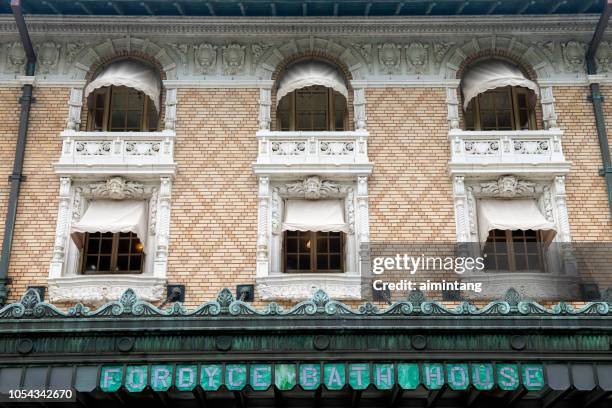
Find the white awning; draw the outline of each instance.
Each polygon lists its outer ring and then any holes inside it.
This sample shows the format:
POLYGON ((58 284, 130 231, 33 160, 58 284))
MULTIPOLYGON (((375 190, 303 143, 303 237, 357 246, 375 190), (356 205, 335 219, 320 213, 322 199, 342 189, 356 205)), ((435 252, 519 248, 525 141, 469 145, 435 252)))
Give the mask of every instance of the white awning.
POLYGON ((159 76, 152 68, 138 61, 127 59, 118 61, 109 65, 91 82, 85 87, 84 96, 86 97, 92 92, 97 89, 108 86, 124 86, 132 88, 142 92, 149 97, 153 101, 158 112, 160 109, 159 105, 160 101, 161 83, 159 76))
POLYGON ((464 98, 464 109, 466 109, 473 98, 484 92, 498 88, 508 86, 513 86, 524 87, 533 90, 537 95, 538 91, 538 87, 536 83, 526 78, 522 71, 516 66, 508 62, 497 59, 490 59, 476 64, 468 69, 462 80, 461 85, 464 98))
POLYGON ((71 232, 73 239, 78 246, 81 242, 83 233, 106 233, 131 232, 136 234, 144 246, 146 240, 147 228, 147 206, 145 201, 125 200, 121 201, 105 200, 96 200, 91 202, 79 222, 72 225, 71 232))
POLYGON ((282 227, 283 231, 309 231, 332 232, 347 232, 348 228, 345 222, 344 211, 344 202, 341 200, 307 200, 295 199, 285 201, 285 212, 283 225, 282 227))
POLYGON ((556 233, 556 227, 554 223, 546 219, 539 209, 534 199, 519 199, 511 200, 483 199, 478 201, 478 213, 479 233, 480 243, 486 242, 489 232, 496 229, 503 230, 540 230, 545 231, 545 241, 550 242, 556 233))
POLYGON ((278 87, 276 100, 278 104, 283 97, 295 90, 311 86, 318 85, 331 88, 338 92, 348 99, 348 90, 344 78, 336 68, 326 63, 319 61, 307 61, 309 62, 297 63, 289 68, 282 78, 278 87))

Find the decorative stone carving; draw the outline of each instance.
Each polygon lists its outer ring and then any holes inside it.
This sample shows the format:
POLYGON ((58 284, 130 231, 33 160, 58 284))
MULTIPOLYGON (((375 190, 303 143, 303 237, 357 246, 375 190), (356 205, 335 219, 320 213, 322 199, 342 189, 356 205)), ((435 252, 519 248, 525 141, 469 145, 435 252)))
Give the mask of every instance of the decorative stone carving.
POLYGON ((203 74, 209 74, 213 72, 216 67, 217 55, 217 47, 209 43, 204 43, 199 45, 195 46, 195 61, 200 73, 203 74))
POLYGON ((563 52, 563 58, 568 69, 572 72, 580 72, 584 71, 585 60, 585 56, 587 47, 585 43, 580 42, 576 41, 569 41, 569 42, 561 44, 563 52))
POLYGON ((604 41, 600 43, 600 44, 595 57, 597 62, 598 72, 601 73, 608 73, 612 71, 612 42, 604 41))
POLYGON ((355 88, 354 91, 354 98, 353 102, 354 108, 354 121, 356 130, 365 130, 367 125, 366 105, 365 88, 355 88))
POLYGON ((56 69, 58 64, 60 52, 61 45, 50 41, 47 41, 40 45, 37 50, 37 57, 40 69, 40 73, 44 74, 56 69))
POLYGON ((458 242, 468 242, 470 239, 470 230, 468 223, 469 216, 468 215, 468 205, 466 191, 463 176, 455 176, 453 179, 453 188, 455 203, 455 217, 457 233, 456 232, 458 242))
POLYGON ((167 130, 174 131, 176 126, 176 116, 177 94, 177 88, 169 88, 166 90, 165 113, 165 124, 164 128, 167 130))
POLYGON ((453 42, 448 43, 446 42, 437 42, 433 44, 434 58, 436 63, 441 64, 444 59, 444 58, 449 50, 455 43, 453 42))
POLYGON ((494 196, 508 198, 527 196, 534 196, 537 192, 537 184, 529 181, 519 179, 514 176, 501 176, 498 180, 491 182, 483 182, 474 187, 474 191, 483 196, 494 196))
POLYGON ((395 74, 399 73, 400 66, 400 62, 401 46, 396 44, 389 43, 386 43, 378 45, 378 53, 380 66, 382 71, 387 74, 395 74))
POLYGON ((153 275, 157 277, 165 277, 167 269, 167 262, 169 246, 170 220, 171 195, 172 181, 170 177, 161 177, 159 191, 157 192, 156 233, 156 238, 155 259, 153 275))
POLYGON ((260 106, 259 117, 259 130, 269 130, 271 122, 271 89, 267 88, 260 88, 260 97, 259 102, 260 106))
POLYGON ((8 72, 13 73, 22 73, 26 60, 26 54, 20 42, 16 42, 7 45, 7 66, 8 72))
POLYGON ((77 56, 88 44, 82 41, 76 41, 74 42, 70 42, 65 45, 65 73, 69 65, 75 60, 77 56))
POLYGON ((430 45, 418 42, 414 42, 406 46, 406 61, 409 73, 416 74, 425 74, 429 69, 428 62, 429 64, 429 46, 430 45))
POLYGON ((48 287, 50 301, 55 303, 72 302, 80 302, 88 305, 99 306, 105 303, 119 299, 127 289, 132 289, 140 299, 150 302, 156 302, 163 298, 165 291, 165 282, 159 279, 143 277, 135 278, 116 276, 110 281, 105 277, 79 276, 67 278, 50 279, 48 287))
POLYGON ((167 43, 168 46, 172 48, 174 52, 178 55, 182 69, 184 74, 187 74, 188 70, 188 52, 189 48, 188 44, 182 43, 167 43))
POLYGON ((104 182, 94 183, 89 185, 86 194, 89 198, 100 199, 123 200, 144 198, 146 194, 144 184, 127 180, 121 177, 113 177, 104 182))
POLYGON ((284 197, 298 198, 301 197, 311 200, 316 200, 324 198, 337 198, 345 196, 348 190, 348 187, 330 180, 324 180, 317 176, 310 176, 301 181, 287 183, 277 187, 279 194, 284 197))
POLYGON ((243 69, 245 61, 245 46, 235 43, 223 47, 222 53, 223 59, 223 70, 225 75, 235 75, 243 69))
POLYGON ((82 198, 83 188, 81 187, 76 187, 74 190, 74 194, 72 208, 72 222, 75 223, 80 221, 82 215, 84 202, 82 198))
POLYGON ((269 177, 259 177, 259 186, 258 201, 259 199, 258 212, 257 251, 256 255, 258 271, 258 277, 267 271, 269 250, 268 227, 268 218, 270 203, 270 182, 269 177), (266 270, 260 270, 260 268, 266 270))
POLYGON ((259 64, 259 63, 264 55, 271 46, 271 44, 261 43, 255 43, 251 45, 252 61, 252 69, 254 70, 256 65, 259 64))
POLYGON ((549 86, 550 87, 541 87, 541 99, 543 114, 543 118, 546 129, 556 128, 558 127, 557 120, 557 115, 555 109, 555 101, 553 93, 553 87, 549 86))
POLYGON ((371 71, 372 65, 372 44, 366 43, 352 43, 351 45, 369 66, 371 71))
POLYGON ((60 177, 60 188, 58 214, 58 221, 56 225, 56 231, 53 252, 52 264, 62 264, 65 256, 69 221, 69 215, 71 196, 71 179, 68 177, 60 177))
POLYGON ((448 115, 447 117, 449 126, 449 129, 459 129, 460 124, 459 113, 459 105, 457 93, 457 88, 447 87, 446 90, 446 99, 448 115))

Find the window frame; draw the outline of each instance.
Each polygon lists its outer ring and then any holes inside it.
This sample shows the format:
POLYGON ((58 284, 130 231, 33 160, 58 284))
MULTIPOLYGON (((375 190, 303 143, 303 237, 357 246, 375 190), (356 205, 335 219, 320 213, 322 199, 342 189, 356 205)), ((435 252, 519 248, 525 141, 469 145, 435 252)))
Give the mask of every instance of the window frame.
MULTIPOLYGON (((88 256, 96 256, 98 259, 98 266, 101 254, 99 249, 95 255, 89 255, 88 250, 90 237, 91 233, 85 233, 83 248, 82 248, 80 256, 80 266, 78 269, 81 275, 87 276, 90 275, 125 275, 136 274, 140 275, 144 273, 145 263, 145 256, 144 247, 140 254, 140 268, 138 272, 131 270, 117 270, 117 260, 120 255, 128 255, 128 264, 130 264, 132 254, 131 245, 134 238, 142 245, 142 241, 132 231, 129 238, 130 246, 128 254, 120 253, 119 252, 120 231, 112 235, 112 241, 110 254, 111 258, 110 263, 110 271, 86 271, 87 263, 86 261, 88 256)), ((97 233, 101 235, 99 239, 103 238, 103 233, 97 233)))
MULTIPOLYGON (((346 234, 342 232, 339 233, 340 241, 340 269, 318 269, 317 260, 317 256, 319 255, 317 246, 318 246, 319 231, 297 231, 299 232, 308 233, 311 244, 310 253, 310 270, 302 269, 287 269, 287 256, 289 255, 287 241, 288 237, 287 233, 290 231, 284 231, 282 238, 282 263, 281 269, 283 273, 291 274, 308 273, 322 273, 331 274, 344 273, 346 268, 345 262, 346 250, 346 234)), ((333 253, 328 250, 325 254, 328 256, 333 253)), ((298 249, 298 256, 301 254, 298 249)))
POLYGON ((295 90, 288 94, 282 97, 277 105, 276 112, 276 128, 280 131, 313 131, 311 130, 298 130, 297 127, 298 120, 297 97, 297 92, 319 87, 325 89, 327 94, 326 130, 318 130, 321 131, 348 131, 348 99, 331 88, 320 85, 314 85, 295 90), (345 103, 343 119, 343 125, 341 130, 336 129, 335 123, 336 121, 336 100, 339 99, 338 96, 343 96, 345 103), (281 103, 285 98, 289 98, 289 129, 282 129, 280 110, 281 103))
POLYGON ((101 88, 95 89, 88 98, 87 103, 88 108, 87 131, 117 132, 124 132, 135 131, 126 129, 120 130, 110 130, 111 126, 111 112, 113 93, 119 88, 124 88, 128 90, 134 90, 143 96, 142 112, 139 132, 150 131, 159 131, 159 113, 155 129, 151 130, 149 127, 149 115, 152 104, 154 109, 154 103, 150 98, 142 92, 130 87, 124 86, 117 86, 111 85, 101 88), (100 109, 103 111, 102 128, 98 130, 95 125, 95 117, 96 111, 100 110, 97 101, 100 94, 104 94, 104 106, 100 109))
MULTIPOLYGON (((536 106, 530 106, 531 90, 527 88, 515 86, 506 86, 506 87, 494 89, 477 95, 469 104, 468 109, 464 110, 464 126, 466 130, 479 131, 483 131, 482 127, 482 118, 480 102, 482 95, 495 91, 499 92, 499 89, 504 89, 510 98, 510 105, 512 109, 511 117, 511 121, 513 129, 509 129, 505 131, 537 130, 536 114, 535 110, 536 106), (528 129, 521 129, 520 116, 519 95, 525 95, 528 112, 528 129), (467 120, 470 107, 473 118, 473 129, 469 129, 467 125, 467 120)), ((486 131, 499 131, 499 127, 496 122, 497 129, 483 130, 486 131)), ((497 109, 495 111, 497 120, 497 109)))
POLYGON ((545 246, 541 230, 515 230, 523 232, 521 239, 516 240, 512 233, 516 232, 512 230, 497 230, 490 231, 483 249, 483 256, 493 256, 497 267, 497 244, 502 243, 506 247, 503 253, 507 258, 508 269, 494 269, 484 268, 487 273, 548 273, 545 246), (527 244, 525 233, 528 231, 536 231, 536 237, 537 253, 530 252, 518 253, 515 249, 516 243, 520 243, 527 252, 526 244, 527 244), (538 256, 541 267, 540 269, 530 269, 529 256, 538 256), (527 269, 517 269, 517 256, 523 256, 526 260, 527 269), (504 239, 495 239, 500 237, 494 235, 496 231, 504 231, 504 239), (492 252, 486 252, 487 248, 492 248, 492 252))

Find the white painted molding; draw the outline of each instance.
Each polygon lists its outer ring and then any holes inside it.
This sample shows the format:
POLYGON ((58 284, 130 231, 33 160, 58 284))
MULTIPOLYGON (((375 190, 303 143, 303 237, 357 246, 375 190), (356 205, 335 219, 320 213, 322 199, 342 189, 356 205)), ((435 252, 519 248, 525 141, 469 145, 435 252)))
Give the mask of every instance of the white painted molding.
POLYGON ((316 274, 312 273, 302 274, 278 274, 261 277, 256 277, 257 297, 265 301, 276 300, 284 300, 299 301, 309 299, 317 289, 323 289, 332 299, 343 300, 357 300, 361 299, 361 277, 357 274, 342 273, 336 274, 327 273, 325 274, 316 274))
POLYGON ((459 86, 461 81, 459 80, 450 80, 442 78, 437 79, 435 78, 431 79, 410 77, 404 78, 398 78, 395 76, 391 76, 387 79, 377 79, 355 80, 351 81, 352 88, 379 88, 402 87, 427 87, 444 88, 451 87, 455 88, 459 86))
POLYGON ((466 274, 462 276, 462 282, 466 283, 477 282, 482 283, 482 293, 468 292, 465 293, 466 297, 475 300, 487 300, 502 299, 504 295, 509 288, 515 288, 524 298, 537 299, 540 301, 557 301, 560 299, 574 299, 579 292, 578 281, 574 276, 567 276, 551 275, 547 273, 501 273, 493 273, 466 274))
POLYGON ((163 83, 165 87, 180 88, 258 88, 271 89, 275 82, 271 80, 262 80, 254 78, 252 79, 238 79, 216 78, 204 77, 201 79, 165 80, 163 83))
POLYGON ((50 278, 48 282, 48 288, 49 298, 52 303, 73 303, 80 302, 88 305, 99 306, 110 301, 118 300, 125 291, 130 288, 134 290, 138 297, 142 300, 152 302, 160 301, 164 296, 166 279, 144 275, 81 275, 50 278))

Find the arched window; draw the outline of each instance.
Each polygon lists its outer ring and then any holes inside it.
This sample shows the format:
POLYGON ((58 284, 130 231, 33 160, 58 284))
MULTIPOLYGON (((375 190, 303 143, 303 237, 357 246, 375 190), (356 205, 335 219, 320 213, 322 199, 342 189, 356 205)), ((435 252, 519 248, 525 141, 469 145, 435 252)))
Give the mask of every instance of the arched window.
POLYGON ((348 117, 347 101, 348 91, 344 78, 336 68, 326 62, 315 60, 297 62, 288 68, 280 80, 277 93, 277 129, 283 131, 341 131, 347 129, 348 117))
POLYGON ((469 68, 462 80, 461 86, 464 100, 464 114, 466 130, 494 130, 498 131, 509 130, 532 130, 536 128, 535 117, 535 102, 537 97, 538 87, 534 82, 527 79, 518 67, 504 60, 496 59, 489 59, 478 63, 469 68))
POLYGON ((142 62, 132 59, 124 59, 112 63, 103 69, 85 89, 85 95, 88 105, 88 130, 93 131, 156 131, 158 127, 160 104, 161 82, 159 76, 153 68, 142 62))

